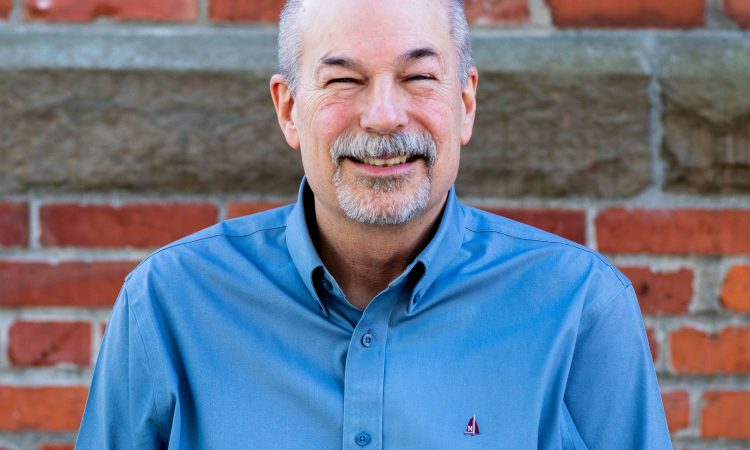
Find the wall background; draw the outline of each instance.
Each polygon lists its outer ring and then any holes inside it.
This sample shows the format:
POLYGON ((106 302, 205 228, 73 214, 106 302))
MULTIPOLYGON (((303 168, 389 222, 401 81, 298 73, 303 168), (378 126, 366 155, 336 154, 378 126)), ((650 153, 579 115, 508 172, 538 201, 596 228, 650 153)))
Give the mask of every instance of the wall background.
MULTIPOLYGON (((297 155, 285 146, 274 117, 266 83, 275 66, 275 27, 281 0, 0 0, 0 449, 69 449, 74 441, 96 355, 108 314, 124 275, 152 249, 214 222, 291 201, 302 171, 297 155)), ((604 252, 633 280, 640 298, 675 446, 684 449, 750 449, 750 34, 750 0, 468 0, 480 76, 479 111, 474 140, 464 151, 458 189, 464 200, 557 233, 604 252)))

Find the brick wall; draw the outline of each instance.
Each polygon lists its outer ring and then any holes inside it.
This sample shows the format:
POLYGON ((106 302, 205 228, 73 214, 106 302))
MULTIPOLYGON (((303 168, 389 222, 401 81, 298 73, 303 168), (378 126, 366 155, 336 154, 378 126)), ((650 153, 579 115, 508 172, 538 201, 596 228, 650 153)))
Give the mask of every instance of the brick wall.
MULTIPOLYGON (((291 200, 302 170, 296 154, 284 147, 266 90, 274 65, 274 26, 282 2, 275 0, 0 0, 0 247, 0 449, 68 449, 73 442, 108 313, 125 274, 152 249, 222 219, 262 210, 291 200)), ((559 234, 604 252, 631 278, 639 295, 676 449, 750 449, 750 67, 750 0, 469 0, 466 8, 472 24, 480 74, 479 113, 474 141, 464 150, 458 190, 468 202, 559 234)))

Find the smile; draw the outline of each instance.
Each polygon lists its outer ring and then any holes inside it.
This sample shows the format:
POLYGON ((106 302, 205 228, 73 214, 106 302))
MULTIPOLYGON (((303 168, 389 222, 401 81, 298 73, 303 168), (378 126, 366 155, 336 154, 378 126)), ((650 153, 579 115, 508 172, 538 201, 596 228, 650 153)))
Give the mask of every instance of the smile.
POLYGON ((353 161, 361 164, 365 164, 378 167, 390 167, 399 165, 416 160, 419 157, 409 157, 405 155, 398 156, 386 158, 378 158, 366 157, 361 160, 356 158, 348 157, 353 161))

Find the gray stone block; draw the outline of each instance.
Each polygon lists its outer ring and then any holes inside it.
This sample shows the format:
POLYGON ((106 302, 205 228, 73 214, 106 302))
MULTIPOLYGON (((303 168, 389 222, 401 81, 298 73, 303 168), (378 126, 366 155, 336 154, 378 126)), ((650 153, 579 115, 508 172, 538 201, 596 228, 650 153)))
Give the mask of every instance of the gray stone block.
POLYGON ((680 192, 729 194, 750 192, 750 38, 740 33, 726 33, 715 36, 696 36, 688 35, 665 37, 660 42, 658 56, 661 62, 659 77, 662 88, 664 136, 661 155, 666 162, 665 190, 680 192))

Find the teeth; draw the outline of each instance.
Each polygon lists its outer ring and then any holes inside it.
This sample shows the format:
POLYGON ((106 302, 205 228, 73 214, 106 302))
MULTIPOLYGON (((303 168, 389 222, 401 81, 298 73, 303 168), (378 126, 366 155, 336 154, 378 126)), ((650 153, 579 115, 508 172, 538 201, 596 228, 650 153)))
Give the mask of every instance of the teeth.
POLYGON ((391 166, 405 163, 407 159, 407 155, 405 155, 395 157, 386 159, 376 158, 370 158, 368 157, 363 160, 366 164, 383 167, 384 166, 391 166))

